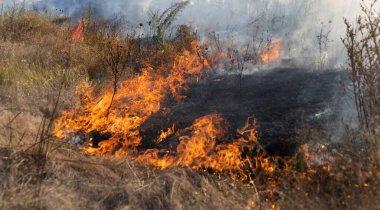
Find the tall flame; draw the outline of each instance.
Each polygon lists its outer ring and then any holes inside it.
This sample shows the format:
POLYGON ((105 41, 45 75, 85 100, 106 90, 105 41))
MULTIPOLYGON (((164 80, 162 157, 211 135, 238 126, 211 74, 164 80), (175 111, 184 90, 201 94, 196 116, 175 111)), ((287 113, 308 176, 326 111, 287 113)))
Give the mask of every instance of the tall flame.
POLYGON ((261 53, 260 52, 260 56, 262 60, 262 61, 267 62, 272 62, 276 61, 279 57, 280 55, 280 51, 282 44, 283 43, 279 40, 274 40, 269 44, 267 45, 265 50, 261 53))
POLYGON ((75 28, 72 34, 71 35, 71 41, 74 42, 83 42, 84 40, 85 25, 85 21, 84 20, 80 20, 80 21, 76 27, 75 28))
MULTIPOLYGON (((113 101, 111 108, 109 110, 113 94, 113 89, 112 84, 107 88, 97 97, 94 93, 94 88, 88 87, 82 94, 82 105, 70 111, 63 112, 61 117, 57 120, 54 133, 57 137, 62 138, 69 136, 73 132, 79 132, 89 133, 96 131, 103 133, 111 133, 113 137, 109 141, 118 141, 121 139, 125 140, 123 146, 137 146, 141 141, 138 128, 153 114, 159 111, 162 103, 169 92, 178 100, 182 98, 180 91, 184 87, 185 83, 193 77, 199 75, 206 64, 198 58, 199 56, 188 51, 184 51, 182 55, 177 57, 171 70, 168 76, 163 75, 164 69, 156 70, 149 66, 142 70, 141 74, 131 79, 121 82, 113 101)), ((194 49, 197 44, 193 43, 194 49)))
POLYGON ((73 108, 72 110, 63 112, 61 117, 56 120, 54 134, 60 138, 69 138, 73 133, 80 132, 90 134, 95 131, 111 137, 95 146, 89 144, 83 149, 86 153, 101 156, 129 157, 135 160, 147 163, 161 169, 179 166, 187 166, 198 170, 209 169, 219 173, 225 173, 235 178, 247 180, 251 172, 246 172, 247 168, 261 168, 269 172, 273 172, 273 167, 263 151, 258 145, 254 121, 248 120, 245 127, 237 132, 240 137, 233 139, 228 138, 228 123, 224 118, 215 113, 196 119, 192 125, 182 130, 175 130, 174 126, 165 131, 156 139, 152 139, 152 142, 160 143, 169 137, 179 143, 172 149, 161 150, 157 149, 151 149, 144 151, 138 151, 138 147, 141 143, 140 127, 155 113, 159 112, 163 101, 171 94, 175 100, 182 100, 181 90, 186 87, 186 83, 201 76, 203 71, 208 64, 196 49, 197 44, 193 42, 193 52, 185 51, 177 57, 169 72, 164 69, 155 70, 147 64, 141 74, 120 83, 111 108, 109 106, 112 100, 113 92, 112 84, 98 96, 95 93, 94 88, 88 85, 82 85, 77 88, 81 96, 81 105, 73 108), (251 154, 257 153, 255 158, 249 158, 243 152, 251 154))

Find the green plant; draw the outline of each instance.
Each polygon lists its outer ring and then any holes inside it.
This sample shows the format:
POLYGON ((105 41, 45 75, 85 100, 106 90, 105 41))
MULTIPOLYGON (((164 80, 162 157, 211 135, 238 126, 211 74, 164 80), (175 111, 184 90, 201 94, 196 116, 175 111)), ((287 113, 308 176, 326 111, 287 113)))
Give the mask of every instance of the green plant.
POLYGON ((0 62, 0 84, 7 85, 16 85, 21 88, 27 89, 42 88, 48 88, 53 87, 57 85, 57 83, 63 82, 64 87, 70 87, 78 81, 82 76, 77 72, 71 71, 70 73, 65 69, 58 66, 52 66, 49 68, 39 64, 29 64, 24 62, 10 61, 0 62))
POLYGON ((151 27, 153 28, 155 35, 159 44, 162 45, 164 44, 164 36, 167 30, 172 24, 175 20, 180 12, 189 4, 189 1, 184 1, 182 2, 176 3, 171 6, 162 13, 160 15, 158 11, 152 12, 149 14, 151 27))

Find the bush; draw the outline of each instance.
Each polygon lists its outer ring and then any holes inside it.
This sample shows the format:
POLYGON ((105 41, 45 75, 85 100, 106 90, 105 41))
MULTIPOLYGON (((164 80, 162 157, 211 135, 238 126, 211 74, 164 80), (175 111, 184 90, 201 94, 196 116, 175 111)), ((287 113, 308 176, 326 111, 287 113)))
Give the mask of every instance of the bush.
POLYGON ((346 37, 342 40, 347 49, 349 60, 349 71, 352 77, 353 87, 358 115, 361 128, 374 134, 374 129, 378 126, 380 121, 375 117, 380 115, 380 11, 376 10, 377 0, 373 0, 369 7, 363 1, 361 5, 363 14, 358 17, 354 26, 345 18, 345 23, 347 28, 346 37))

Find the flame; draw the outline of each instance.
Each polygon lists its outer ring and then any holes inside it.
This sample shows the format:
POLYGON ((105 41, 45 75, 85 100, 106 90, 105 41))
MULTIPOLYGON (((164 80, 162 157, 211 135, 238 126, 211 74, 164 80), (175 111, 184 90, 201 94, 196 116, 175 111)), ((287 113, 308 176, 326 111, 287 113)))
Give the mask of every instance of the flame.
POLYGON ((173 135, 175 132, 175 126, 173 125, 172 127, 167 129, 167 131, 161 131, 160 137, 158 138, 157 143, 160 143, 165 140, 169 137, 173 135))
POLYGON ((269 44, 267 45, 265 50, 261 53, 260 52, 260 56, 262 60, 262 61, 267 62, 272 62, 276 61, 279 57, 280 53, 280 51, 282 44, 281 40, 274 40, 269 44))
MULTIPOLYGON (((101 142, 99 151, 102 151, 111 144, 115 144, 122 139, 124 147, 135 147, 140 143, 141 139, 138 128, 153 114, 158 112, 161 108, 161 104, 170 92, 175 99, 179 100, 183 98, 179 92, 183 89, 185 83, 193 76, 199 75, 207 63, 201 62, 198 55, 192 54, 188 51, 184 51, 183 54, 176 59, 169 75, 165 76, 160 72, 165 72, 165 69, 155 70, 149 66, 142 70, 142 73, 131 79, 121 82, 113 101, 111 109, 108 108, 112 100, 113 92, 113 88, 110 84, 97 98, 93 87, 87 87, 81 94, 81 106, 73 108, 72 110, 63 112, 61 117, 56 121, 54 133, 57 137, 62 138, 70 136, 70 133, 79 132, 89 133, 96 131, 104 134, 108 133, 112 134, 112 138, 105 142, 101 142)), ((82 86, 76 89, 84 88, 82 86)))
POLYGON ((249 158, 243 156, 244 150, 253 152, 259 149, 256 132, 256 122, 248 120, 244 128, 238 131, 241 137, 231 140, 226 137, 229 132, 227 121, 220 115, 214 113, 195 120, 193 124, 187 128, 178 132, 177 136, 179 143, 175 151, 152 149, 148 150, 138 156, 135 160, 147 163, 161 169, 177 167, 190 167, 196 170, 202 170, 211 169, 217 173, 228 175, 233 178, 243 180, 247 180, 250 176, 252 171, 260 168, 269 173, 273 172, 275 166, 269 157, 265 157, 266 154, 259 155, 254 158, 256 164, 252 164, 249 158))
POLYGON ((195 120, 191 126, 181 130, 174 127, 162 132, 156 140, 151 141, 159 144, 169 137, 177 140, 178 144, 171 149, 151 149, 143 151, 138 151, 138 147, 141 143, 140 127, 154 114, 160 111, 163 101, 170 95, 176 100, 182 100, 181 90, 185 89, 188 82, 199 78, 209 64, 202 56, 197 49, 197 43, 193 43, 193 51, 185 51, 175 59, 174 64, 161 69, 154 69, 147 63, 141 74, 120 83, 111 107, 110 106, 113 95, 113 86, 109 85, 99 95, 95 94, 94 87, 88 84, 82 84, 77 87, 77 92, 81 97, 81 104, 68 111, 64 111, 61 116, 55 122, 54 135, 60 138, 68 138, 74 133, 80 132, 90 135, 95 131, 111 137, 95 145, 89 144, 83 148, 84 152, 93 155, 100 156, 125 157, 149 164, 160 169, 165 169, 175 167, 190 167, 197 170, 211 170, 217 173, 228 175, 237 179, 248 180, 255 169, 261 169, 269 173, 273 173, 275 166, 265 151, 258 143, 256 133, 256 121, 251 117, 242 129, 237 131, 238 137, 234 139, 228 138, 229 129, 227 121, 221 116, 216 113, 210 114, 195 120), (248 154, 255 154, 255 157, 248 157, 248 154))
POLYGON ((84 40, 85 25, 85 21, 84 20, 80 20, 80 21, 76 27, 75 28, 71 36, 71 41, 74 42, 83 42, 84 40))

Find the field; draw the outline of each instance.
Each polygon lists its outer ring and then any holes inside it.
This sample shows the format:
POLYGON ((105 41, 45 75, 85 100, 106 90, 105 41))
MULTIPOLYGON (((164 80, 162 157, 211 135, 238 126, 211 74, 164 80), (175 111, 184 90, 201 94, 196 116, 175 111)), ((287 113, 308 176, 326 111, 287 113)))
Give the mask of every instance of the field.
POLYGON ((198 34, 188 25, 179 25, 172 36, 167 37, 165 32, 177 15, 188 3, 176 3, 161 14, 152 14, 150 29, 154 35, 145 37, 137 36, 134 30, 125 29, 123 19, 98 19, 89 15, 78 21, 71 21, 70 17, 41 14, 18 5, 1 11, 0 16, 0 169, 0 209, 380 209, 380 176, 379 71, 379 16, 376 10, 363 8, 363 17, 353 26, 347 21, 347 36, 343 40, 347 50, 349 65, 344 69, 315 69, 282 63, 278 66, 247 73, 246 69, 255 66, 263 66, 278 59, 280 45, 278 40, 271 41, 261 49, 253 52, 223 51, 215 40, 200 42, 198 34), (359 117, 356 128, 344 122, 347 115, 359 117))

